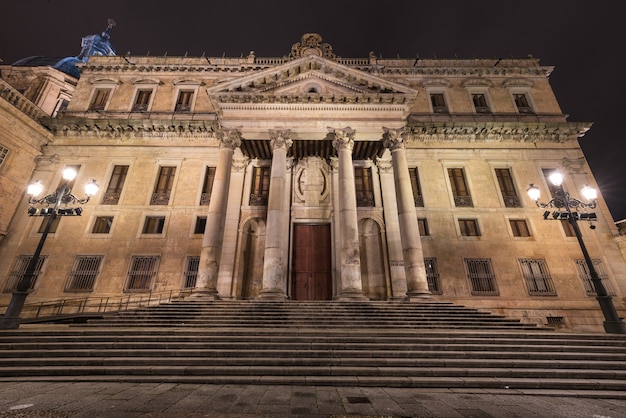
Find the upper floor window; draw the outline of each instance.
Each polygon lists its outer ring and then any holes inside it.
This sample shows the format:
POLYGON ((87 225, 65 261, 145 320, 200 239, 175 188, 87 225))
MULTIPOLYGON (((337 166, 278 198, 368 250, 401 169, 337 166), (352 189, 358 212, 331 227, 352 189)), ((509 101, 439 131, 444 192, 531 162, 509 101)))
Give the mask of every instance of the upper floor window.
POLYGON ((491 112, 489 107, 487 101, 486 97, 484 93, 473 93, 471 96, 475 111, 478 113, 489 113, 491 112))
POLYGON ((177 103, 176 101, 175 111, 180 112, 190 112, 193 98, 194 92, 193 90, 180 90, 178 94, 177 103))
POLYGON ((430 234, 428 223, 426 218, 418 218, 418 227, 420 236, 429 236, 430 234))
POLYGON ((100 110, 104 110, 108 102, 112 89, 110 88, 97 88, 95 91, 88 109, 96 111, 100 110))
POLYGON ((254 167, 253 172, 253 180, 250 198, 250 205, 255 206, 263 206, 267 205, 269 193, 270 179, 270 166, 263 166, 261 167, 254 167))
POLYGON ((534 112, 530 104, 528 97, 526 93, 513 93, 513 98, 517 109, 519 113, 534 113, 534 112))
POLYGON ((162 166, 159 170, 159 174, 151 200, 150 205, 165 205, 169 204, 170 197, 173 186, 176 170, 176 166, 162 166))
POLYGON ((194 227, 194 234, 204 234, 206 228, 207 218, 206 216, 198 216, 197 215, 196 220, 194 227))
POLYGON ((461 236, 480 236, 481 234, 479 228, 478 221, 475 219, 459 219, 458 222, 461 236))
POLYGON ((472 207, 473 205, 465 177, 464 170, 461 168, 448 168, 448 173, 452 192, 454 200, 455 206, 460 207, 472 207))
POLYGON ((127 165, 115 165, 112 172, 107 189, 103 196, 102 204, 113 205, 118 204, 125 181, 127 174, 129 166, 127 165))
POLYGON ((144 225, 142 231, 143 234, 162 234, 164 229, 165 221, 165 216, 148 216, 145 218, 144 225))
POLYGON ((8 155, 9 149, 1 145, 0 146, 0 168, 6 160, 8 155))
POLYGON ((355 187, 357 206, 364 207, 370 207, 374 206, 373 180, 371 173, 371 168, 367 167, 354 167, 355 181, 355 187))
POLYGON ((95 218, 93 226, 91 232, 95 234, 106 234, 110 233, 112 225, 113 220, 114 216, 99 216, 95 218))
POLYGON ((430 96, 431 103, 433 112, 436 113, 448 113, 448 109, 446 104, 445 97, 443 93, 431 93, 430 96))
POLYGON ((150 99, 152 95, 152 89, 141 89, 137 91, 136 98, 131 111, 147 111, 150 103, 150 99))
POLYGON ((409 169, 409 171, 414 200, 416 207, 424 207, 423 199, 421 189, 419 178, 418 170, 417 166, 409 169))
POLYGON ((207 166, 205 172, 200 201, 200 205, 209 205, 210 200, 216 171, 216 167, 211 167, 207 166))
POLYGON ((507 168, 496 168, 495 172, 500 190, 504 201, 505 207, 521 207, 521 201, 516 190, 512 177, 511 170, 507 168))
POLYGON ((509 220, 513 236, 518 237, 530 237, 531 235, 530 230, 527 223, 525 219, 513 219, 509 220))

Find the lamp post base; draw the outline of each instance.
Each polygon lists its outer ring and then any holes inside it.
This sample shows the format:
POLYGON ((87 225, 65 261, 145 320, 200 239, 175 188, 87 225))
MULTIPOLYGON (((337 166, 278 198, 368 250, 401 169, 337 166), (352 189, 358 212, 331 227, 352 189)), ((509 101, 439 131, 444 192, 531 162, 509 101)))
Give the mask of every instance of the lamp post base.
POLYGON ((626 323, 619 321, 606 321, 603 323, 606 334, 607 333, 616 334, 626 334, 626 323))
POLYGON ((29 292, 23 291, 19 291, 15 290, 13 294, 5 313, 0 319, 0 329, 18 329, 21 321, 20 315, 27 296, 29 292))

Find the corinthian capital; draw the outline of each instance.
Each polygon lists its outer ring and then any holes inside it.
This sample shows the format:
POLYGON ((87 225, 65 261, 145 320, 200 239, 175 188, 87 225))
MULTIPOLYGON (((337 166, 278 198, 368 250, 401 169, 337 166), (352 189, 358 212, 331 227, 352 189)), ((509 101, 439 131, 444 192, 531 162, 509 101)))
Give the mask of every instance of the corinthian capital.
POLYGON ((290 138, 291 134, 291 130, 287 129, 288 130, 271 130, 270 128, 269 133, 271 140, 271 145, 273 149, 277 149, 281 148, 287 150, 290 148, 293 142, 290 138))
POLYGON ((384 134, 383 135, 383 146, 387 148, 391 151, 400 148, 404 148, 404 143, 410 138, 410 134, 409 130, 405 127, 399 128, 389 128, 383 127, 384 134))
POLYGON ((335 149, 347 149, 352 151, 354 143, 354 139, 356 131, 349 127, 341 129, 336 129, 328 126, 328 130, 333 136, 333 145, 335 149))
POLYGON ((241 146, 241 141, 242 135, 240 129, 220 129, 215 132, 216 137, 220 142, 220 147, 224 147, 233 150, 236 148, 241 146))

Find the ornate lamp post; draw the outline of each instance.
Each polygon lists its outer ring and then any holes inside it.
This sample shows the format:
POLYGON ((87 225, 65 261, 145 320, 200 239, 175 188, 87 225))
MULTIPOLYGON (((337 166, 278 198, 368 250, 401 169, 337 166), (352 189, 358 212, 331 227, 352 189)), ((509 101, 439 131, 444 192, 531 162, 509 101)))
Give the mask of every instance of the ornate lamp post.
MULTIPOLYGON (((558 208, 556 212, 544 211, 544 219, 549 219, 550 215, 554 219, 567 219, 571 225, 579 244, 589 271, 592 284, 596 293, 596 296, 605 320, 603 325, 606 333, 626 334, 626 325, 618 315, 612 300, 597 273, 589 254, 583 241, 581 232, 577 223, 579 219, 592 221, 598 219, 595 213, 583 212, 579 214, 576 210, 594 209, 597 205, 597 191, 586 184, 581 190, 582 194, 589 203, 585 203, 575 198, 571 197, 569 193, 565 191, 562 185, 563 175, 555 171, 549 177, 550 182, 556 187, 553 198, 546 203, 539 202, 540 194, 539 188, 531 183, 528 191, 529 197, 536 202, 537 206, 543 208, 558 208)), ((595 225, 591 225, 591 229, 595 229, 595 225)))
POLYGON ((71 193, 70 182, 78 175, 73 168, 66 168, 63 172, 63 183, 54 193, 39 199, 35 198, 45 189, 40 180, 30 184, 27 189, 30 204, 46 205, 41 210, 33 206, 29 207, 28 212, 29 216, 48 216, 46 225, 34 254, 30 260, 24 274, 17 284, 4 316, 0 318, 0 329, 17 329, 21 323, 20 315, 34 277, 42 249, 54 220, 59 216, 80 216, 82 212, 82 207, 68 207, 68 205, 84 204, 88 202, 91 196, 96 194, 99 187, 94 179, 85 185, 85 199, 79 199, 71 193))

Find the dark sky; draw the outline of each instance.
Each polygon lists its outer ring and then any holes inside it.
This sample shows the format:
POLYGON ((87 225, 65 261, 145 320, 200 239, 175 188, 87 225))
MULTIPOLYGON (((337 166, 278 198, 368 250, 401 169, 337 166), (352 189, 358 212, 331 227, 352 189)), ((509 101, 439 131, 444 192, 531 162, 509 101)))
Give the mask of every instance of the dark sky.
MULTIPOLYGON (((28 56, 76 56, 80 51, 81 36, 103 32, 110 17, 118 24, 111 30, 111 41, 118 54, 129 52, 134 55, 175 55, 240 56, 254 50, 257 56, 280 57, 288 54, 292 45, 305 33, 318 32, 338 56, 356 58, 367 57, 370 50, 382 56, 460 58, 523 58, 530 54, 539 59, 542 65, 555 67, 550 80, 563 111, 571 122, 593 122, 592 129, 579 140, 615 221, 626 219, 626 155, 622 148, 621 118, 625 117, 626 74, 621 66, 626 38, 626 20, 611 1, 526 0, 515 3, 502 0, 448 0, 436 1, 402 0, 318 0, 314 1, 202 0, 152 1, 136 0, 4 0, 1 7, 0 40, 0 57, 6 65, 28 56)), ((579 192, 571 189, 572 196, 580 197, 579 192)))

